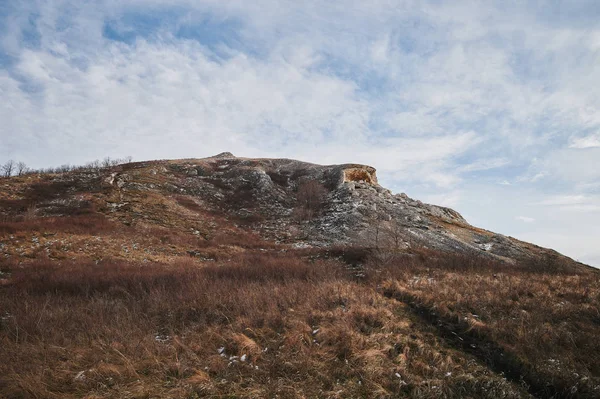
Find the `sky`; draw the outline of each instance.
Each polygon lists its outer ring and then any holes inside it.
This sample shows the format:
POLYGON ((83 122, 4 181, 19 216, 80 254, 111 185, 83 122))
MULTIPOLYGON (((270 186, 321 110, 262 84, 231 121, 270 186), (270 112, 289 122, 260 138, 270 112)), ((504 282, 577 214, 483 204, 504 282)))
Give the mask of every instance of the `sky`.
POLYGON ((501 1, 287 0, 96 0, 0 0, 0 162, 11 159, 36 167, 81 164, 97 159, 132 156, 134 160, 200 158, 226 151, 245 157, 285 157, 323 164, 362 163, 376 167, 380 183, 395 192, 458 210, 471 224, 557 250, 577 260, 600 267, 600 2, 596 0, 501 1))

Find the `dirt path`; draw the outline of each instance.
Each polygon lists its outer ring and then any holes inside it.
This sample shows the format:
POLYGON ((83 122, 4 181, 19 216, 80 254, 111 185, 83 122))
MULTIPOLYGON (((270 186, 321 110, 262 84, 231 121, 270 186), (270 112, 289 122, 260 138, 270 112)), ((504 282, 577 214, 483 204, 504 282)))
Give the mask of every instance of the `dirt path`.
POLYGON ((422 320, 436 329, 439 334, 449 346, 473 356, 481 363, 497 373, 502 375, 511 382, 518 385, 526 384, 528 392, 534 397, 542 399, 549 398, 557 399, 562 398, 572 398, 581 397, 576 393, 572 393, 556 386, 540 377, 532 367, 526 364, 515 355, 507 351, 488 337, 469 328, 469 325, 452 318, 446 318, 441 316, 427 306, 423 304, 415 297, 407 293, 390 290, 385 290, 383 295, 406 304, 412 312, 422 320))

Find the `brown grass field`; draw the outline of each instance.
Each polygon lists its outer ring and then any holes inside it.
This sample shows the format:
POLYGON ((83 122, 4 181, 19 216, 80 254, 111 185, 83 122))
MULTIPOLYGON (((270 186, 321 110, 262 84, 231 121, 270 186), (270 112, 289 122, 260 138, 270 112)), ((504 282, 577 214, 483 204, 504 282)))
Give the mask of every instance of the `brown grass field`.
POLYGON ((600 282, 597 274, 548 273, 474 259, 430 253, 397 256, 383 264, 371 255, 361 279, 354 276, 343 261, 331 253, 306 251, 243 253, 202 266, 190 259, 168 264, 109 261, 98 262, 34 260, 19 265, 4 264, 3 275, 8 277, 0 291, 1 322, 0 327, 0 395, 7 398, 89 398, 310 397, 371 398, 414 397, 419 398, 470 397, 599 397, 600 282))

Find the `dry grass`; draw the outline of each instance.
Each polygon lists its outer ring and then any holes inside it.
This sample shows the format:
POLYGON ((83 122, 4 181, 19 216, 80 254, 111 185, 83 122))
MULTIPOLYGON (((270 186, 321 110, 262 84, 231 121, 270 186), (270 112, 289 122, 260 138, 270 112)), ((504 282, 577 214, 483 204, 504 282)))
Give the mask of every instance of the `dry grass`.
POLYGON ((433 260, 419 257, 405 258, 383 268, 374 267, 387 276, 382 283, 387 294, 408 304, 430 322, 463 336, 462 340, 469 340, 487 349, 478 354, 492 366, 523 379, 531 386, 531 391, 541 397, 598 397, 600 393, 600 326, 600 275, 596 272, 569 272, 550 262, 545 270, 540 262, 510 265, 475 258, 467 259, 446 255, 433 260), (503 353, 504 359, 496 358, 499 351, 503 353))
MULTIPOLYGON (((600 282, 598 272, 568 267, 553 257, 513 265, 471 255, 457 256, 416 249, 410 254, 344 247, 296 250, 266 241, 226 213, 174 188, 169 195, 151 189, 152 185, 180 179, 187 175, 160 162, 123 165, 140 183, 137 189, 123 190, 103 185, 103 174, 89 173, 89 180, 65 183, 58 174, 11 178, 11 186, 0 195, 0 398, 245 398, 268 397, 291 398, 451 398, 590 397, 600 397, 600 282)), ((223 208, 244 206, 252 202, 252 192, 244 188, 232 192, 223 208)), ((288 177, 297 181, 302 171, 288 177)))
POLYGON ((355 282, 348 276, 343 264, 330 260, 310 260, 292 253, 275 255, 261 254, 242 255, 227 262, 200 267, 193 263, 161 265, 117 262, 83 263, 37 261, 8 268, 11 283, 0 290, 0 306, 4 312, 0 326, 0 356, 7 361, 0 364, 0 394, 6 398, 69 397, 107 398, 120 397, 353 397, 460 397, 464 393, 481 397, 522 397, 524 390, 495 374, 469 356, 441 343, 427 324, 419 321, 402 304, 384 297, 369 285, 355 282))
POLYGON ((111 222, 103 216, 98 214, 87 215, 60 217, 34 218, 23 218, 10 221, 0 222, 0 236, 4 234, 13 234, 27 232, 35 232, 40 233, 49 232, 62 232, 76 234, 87 234, 94 235, 104 233, 114 232, 117 228, 115 224, 111 222))

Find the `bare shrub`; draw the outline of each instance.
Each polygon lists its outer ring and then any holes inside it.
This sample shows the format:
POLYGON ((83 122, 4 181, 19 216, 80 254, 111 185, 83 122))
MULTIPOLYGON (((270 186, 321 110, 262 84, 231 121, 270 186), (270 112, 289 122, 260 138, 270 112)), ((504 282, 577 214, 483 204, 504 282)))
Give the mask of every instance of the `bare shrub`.
POLYGON ((16 172, 17 176, 21 176, 27 173, 29 169, 25 163, 23 162, 18 162, 16 166, 16 172))
POLYGON ((296 215, 302 220, 310 220, 319 214, 323 208, 327 192, 326 188, 319 182, 315 180, 307 180, 299 183, 296 195, 297 203, 295 210, 296 215))
POLYGON ((10 177, 12 174, 15 168, 15 162, 12 160, 10 160, 0 167, 0 170, 3 176, 6 177, 10 177))
POLYGON ((26 215, 19 220, 0 222, 0 233, 11 234, 19 232, 38 232, 57 231, 75 234, 88 234, 92 235, 115 231, 116 225, 108 220, 103 215, 95 214, 71 216, 35 218, 35 208, 28 208, 26 215))
POLYGON ((36 216, 37 208, 35 204, 32 204, 28 206, 26 211, 23 217, 24 217, 24 220, 32 220, 36 218, 36 216))

